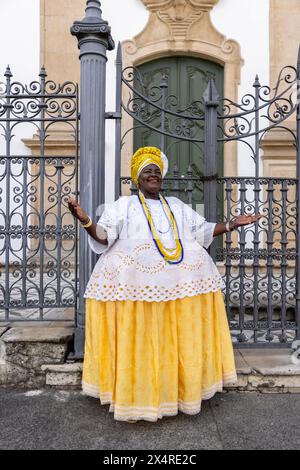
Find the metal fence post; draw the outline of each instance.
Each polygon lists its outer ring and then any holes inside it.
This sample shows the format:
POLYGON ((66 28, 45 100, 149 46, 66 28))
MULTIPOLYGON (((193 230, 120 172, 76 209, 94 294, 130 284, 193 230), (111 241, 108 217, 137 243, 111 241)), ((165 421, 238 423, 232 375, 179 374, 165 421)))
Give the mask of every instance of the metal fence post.
MULTIPOLYGON (((80 203, 87 213, 95 220, 97 207, 104 203, 105 191, 105 107, 107 50, 112 50, 114 46, 110 28, 107 22, 102 19, 101 3, 97 0, 87 0, 86 7, 86 17, 81 21, 75 21, 71 28, 71 34, 77 37, 80 54, 81 79, 80 86, 80 183, 79 187, 80 203)), ((85 304, 83 296, 86 285, 96 261, 96 255, 88 248, 88 238, 86 232, 81 228, 79 244, 79 274, 78 305, 75 334, 75 357, 82 357, 84 348, 85 304)))
POLYGON ((299 47, 297 66, 297 117, 296 115, 297 123, 297 183, 297 195, 296 199, 297 203, 297 219, 296 242, 297 244, 296 249, 297 253, 296 264, 296 318, 295 318, 297 330, 296 335, 296 339, 300 341, 300 49, 299 47))
MULTIPOLYGON (((205 126, 204 149, 204 175, 207 179, 204 180, 204 214, 207 221, 212 222, 217 222, 217 177, 218 169, 217 148, 218 144, 217 135, 217 130, 218 120, 217 109, 219 105, 219 95, 213 80, 210 81, 203 95, 203 100, 205 107, 205 126)), ((210 247, 209 252, 214 260, 216 257, 216 247, 214 243, 210 247)))

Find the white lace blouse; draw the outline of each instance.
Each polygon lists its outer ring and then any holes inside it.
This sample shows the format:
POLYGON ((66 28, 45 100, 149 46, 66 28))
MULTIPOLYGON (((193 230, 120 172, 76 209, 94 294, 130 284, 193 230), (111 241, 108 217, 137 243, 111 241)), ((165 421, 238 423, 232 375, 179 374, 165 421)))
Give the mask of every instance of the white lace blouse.
MULTIPOLYGON (((137 196, 123 196, 112 204, 105 206, 105 210, 97 223, 107 232, 108 245, 102 245, 89 236, 89 244, 93 251, 101 255, 98 259, 84 293, 84 298, 92 298, 103 301, 127 300, 157 302, 198 295, 223 288, 223 281, 212 259, 205 249, 213 242, 213 233, 216 224, 208 222, 196 212, 177 198, 171 197, 166 198, 175 217, 184 251, 184 256, 181 264, 170 264, 165 261, 155 246, 147 221, 137 196)), ((169 221, 159 200, 146 199, 147 203, 157 230, 163 243, 167 248, 175 246, 169 221)))

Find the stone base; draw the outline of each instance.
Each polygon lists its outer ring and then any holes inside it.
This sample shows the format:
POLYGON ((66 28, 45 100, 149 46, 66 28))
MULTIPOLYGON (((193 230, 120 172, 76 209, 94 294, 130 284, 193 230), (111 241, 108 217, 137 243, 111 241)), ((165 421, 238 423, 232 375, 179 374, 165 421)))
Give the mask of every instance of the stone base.
POLYGON ((238 383, 225 387, 229 391, 253 391, 265 393, 300 393, 300 364, 292 364, 292 358, 293 350, 285 349, 281 350, 267 349, 256 349, 250 350, 245 349, 243 350, 235 350, 235 360, 238 378, 238 383))
POLYGON ((42 368, 46 375, 46 385, 48 386, 62 388, 81 388, 82 367, 82 363, 68 363, 60 365, 43 365, 42 368))
POLYGON ((74 331, 73 327, 24 327, 0 328, 0 385, 5 386, 16 386, 31 388, 38 388, 46 386, 46 373, 42 366, 49 364, 64 364, 68 353, 69 353, 74 331))
MULTIPOLYGON (((274 350, 235 350, 235 357, 238 379, 237 383, 225 387, 223 391, 255 392, 268 393, 300 393, 300 365, 295 365, 291 363, 291 357, 292 351, 287 349, 278 351, 274 350)), ((41 367, 46 374, 46 386, 61 389, 81 388, 82 363, 79 362, 75 363, 68 363, 61 365, 46 365, 41 367)))
MULTIPOLYGON (((0 386, 15 386, 33 389, 40 388, 71 389, 81 389, 82 362, 67 362, 67 356, 70 351, 75 329, 66 326, 18 327, 6 327, 0 327, 0 386)), ((272 393, 300 393, 300 364, 293 364, 292 359, 293 349, 242 349, 235 351, 235 361, 238 377, 237 383, 225 387, 225 391, 230 391, 272 393)))

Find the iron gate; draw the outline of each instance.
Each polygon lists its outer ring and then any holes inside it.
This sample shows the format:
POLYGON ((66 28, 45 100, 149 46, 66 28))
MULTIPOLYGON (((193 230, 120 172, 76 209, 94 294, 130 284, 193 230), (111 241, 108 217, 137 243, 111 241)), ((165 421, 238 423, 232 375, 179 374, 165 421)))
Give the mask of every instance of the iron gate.
MULTIPOLYGON (((176 97, 168 94, 168 76, 162 76, 160 85, 151 91, 145 87, 142 76, 134 69, 122 70, 121 47, 118 52, 116 90, 117 101, 115 112, 105 113, 106 52, 114 47, 108 23, 102 19, 99 1, 87 2, 86 18, 73 24, 71 31, 78 39, 81 65, 81 139, 80 204, 95 217, 97 206, 104 201, 105 119, 116 119, 116 166, 115 176, 116 198, 127 184, 134 191, 128 176, 121 176, 121 151, 137 125, 159 135, 161 148, 169 155, 173 146, 186 142, 196 147, 204 157, 204 174, 198 174, 192 161, 183 173, 175 163, 164 181, 163 192, 182 197, 188 203, 204 205, 206 220, 221 221, 240 214, 261 212, 264 216, 259 223, 225 235, 219 244, 214 243, 210 251, 224 277, 226 285, 224 296, 234 343, 240 346, 288 346, 295 337, 300 340, 300 221, 299 212, 300 190, 300 108, 298 103, 300 71, 300 59, 297 68, 285 67, 281 72, 274 90, 263 86, 255 78, 253 93, 243 97, 239 104, 226 99, 220 100, 214 82, 209 80, 204 95, 184 109, 179 108, 176 97), (260 151, 270 133, 279 131, 287 134, 295 149, 296 173, 294 178, 260 176, 260 151), (228 177, 218 174, 218 153, 235 142, 244 147, 253 163, 253 176, 236 176, 228 177), (125 112, 133 121, 122 136, 121 125, 125 112), (122 87, 129 96, 128 100, 122 102, 122 87)), ((11 72, 8 68, 0 92, 0 125, 3 142, 0 158, 0 254, 1 258, 0 295, 0 321, 49 319, 47 308, 57 310, 74 305, 76 310, 75 356, 81 357, 83 352, 85 311, 83 292, 96 258, 88 248, 86 232, 81 232, 79 253, 77 254, 77 226, 67 209, 66 198, 72 192, 78 193, 78 85, 68 82, 60 86, 46 80, 46 73, 42 67, 39 81, 26 86, 12 80, 11 72), (31 140, 32 156, 14 149, 14 136, 19 126, 33 126, 37 135, 31 140), (53 151, 50 135, 62 136, 66 131, 72 142, 72 152, 53 151), (30 315, 20 318, 19 311, 30 310, 30 315)))
MULTIPOLYGON (((120 176, 121 150, 132 140, 136 128, 146 129, 159 136, 161 148, 168 156, 176 146, 186 142, 197 147, 204 157, 204 172, 200 176, 191 161, 183 175, 176 162, 163 182, 163 191, 168 195, 180 197, 190 204, 203 204, 206 220, 222 222, 241 214, 262 213, 263 217, 258 224, 240 228, 236 234, 227 233, 218 245, 215 241, 209 251, 217 263, 226 284, 224 296, 234 344, 240 346, 285 347, 296 339, 300 339, 299 256, 300 241, 299 212, 299 170, 300 166, 299 131, 299 119, 300 113, 297 98, 299 94, 300 60, 297 67, 286 67, 282 69, 275 87, 262 86, 257 75, 253 84, 254 92, 243 97, 239 104, 225 98, 220 100, 213 80, 208 81, 204 95, 183 110, 178 108, 178 97, 168 94, 168 76, 162 71, 160 85, 150 88, 144 83, 143 76, 138 69, 132 67, 122 68, 121 48, 119 46, 117 60, 117 113, 121 110, 132 118, 132 123, 121 136, 121 117, 117 114, 116 136, 116 198, 124 191, 124 186, 130 187, 131 194, 137 191, 128 176, 120 176), (270 134, 279 131, 286 134, 293 143, 297 172, 294 178, 260 176, 261 148, 270 134), (218 174, 218 151, 233 141, 244 146, 253 162, 253 176, 224 177, 218 174), (128 97, 125 102, 121 100, 121 86, 123 86, 123 95, 128 97), (196 189, 198 195, 196 201, 192 199, 196 189)), ((150 139, 140 145, 153 145, 150 139)))
POLYGON ((59 85, 47 79, 45 68, 41 68, 39 80, 26 85, 14 80, 9 66, 4 74, 6 80, 0 84, 0 127, 1 135, 0 146, 0 247, 0 321, 25 321, 62 320, 71 319, 63 314, 62 310, 71 306, 76 308, 77 276, 77 226, 70 214, 66 202, 67 196, 77 191, 78 157, 78 85, 70 82, 59 85), (20 138, 25 134, 35 135, 30 140, 31 156, 20 143, 20 138))

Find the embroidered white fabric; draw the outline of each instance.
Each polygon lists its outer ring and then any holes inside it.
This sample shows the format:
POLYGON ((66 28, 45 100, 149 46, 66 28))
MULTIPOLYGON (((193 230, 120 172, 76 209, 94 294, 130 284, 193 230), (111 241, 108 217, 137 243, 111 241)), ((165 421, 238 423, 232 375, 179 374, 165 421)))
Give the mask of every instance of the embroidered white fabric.
MULTIPOLYGON (((205 249, 209 247, 213 240, 213 233, 216 224, 207 222, 204 218, 190 207, 175 197, 166 197, 176 220, 184 251, 183 261, 179 264, 170 264, 165 261, 156 248, 144 213, 137 196, 123 196, 114 203, 105 206, 105 210, 97 223, 99 230, 106 231, 108 239, 108 245, 103 245, 88 236, 89 244, 93 251, 101 255, 96 264, 83 296, 103 301, 120 300, 166 301, 218 290, 224 287, 223 280, 212 259, 205 249)), ((147 199, 147 204, 164 246, 171 248, 175 245, 169 220, 159 200, 147 199)))

